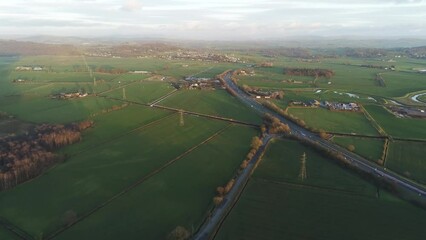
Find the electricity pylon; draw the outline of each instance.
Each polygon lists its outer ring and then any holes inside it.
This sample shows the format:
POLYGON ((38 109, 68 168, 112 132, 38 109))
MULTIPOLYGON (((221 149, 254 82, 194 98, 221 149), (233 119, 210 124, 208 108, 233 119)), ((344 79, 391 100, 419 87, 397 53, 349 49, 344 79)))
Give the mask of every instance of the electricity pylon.
POLYGON ((301 162, 301 166, 299 176, 299 178, 303 181, 307 178, 306 163, 306 153, 304 152, 300 160, 301 162))

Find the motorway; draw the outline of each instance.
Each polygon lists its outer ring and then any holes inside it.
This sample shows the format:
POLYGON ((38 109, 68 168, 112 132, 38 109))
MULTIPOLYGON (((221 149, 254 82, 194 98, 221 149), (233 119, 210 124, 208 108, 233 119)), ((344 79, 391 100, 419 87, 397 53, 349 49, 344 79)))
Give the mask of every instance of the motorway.
POLYGON ((381 178, 387 182, 395 184, 395 185, 418 195, 422 201, 426 200, 426 187, 411 181, 395 173, 390 171, 384 167, 375 164, 360 156, 353 153, 342 147, 321 138, 316 134, 309 131, 299 126, 273 111, 267 108, 249 96, 236 85, 232 80, 232 72, 228 72, 224 78, 227 87, 232 90, 237 94, 237 98, 260 114, 263 115, 268 113, 277 118, 283 123, 287 124, 291 130, 291 134, 297 137, 318 145, 322 148, 340 153, 351 165, 361 171, 377 178, 381 178))

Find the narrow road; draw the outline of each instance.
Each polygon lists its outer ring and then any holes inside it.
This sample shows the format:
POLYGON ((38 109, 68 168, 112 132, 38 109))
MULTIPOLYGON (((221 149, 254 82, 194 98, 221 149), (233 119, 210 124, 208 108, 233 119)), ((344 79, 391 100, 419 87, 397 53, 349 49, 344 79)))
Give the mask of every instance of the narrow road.
POLYGON ((243 191, 250 177, 253 172, 254 168, 266 149, 266 147, 271 139, 273 139, 271 135, 267 134, 262 139, 263 143, 247 166, 242 172, 236 179, 234 185, 228 194, 224 198, 221 204, 214 209, 211 216, 207 219, 193 238, 195 240, 202 240, 211 239, 214 235, 219 229, 221 224, 229 213, 243 191))
POLYGON ((227 86, 237 94, 237 98, 241 100, 245 104, 249 106, 260 114, 263 115, 268 113, 277 118, 282 122, 288 125, 291 129, 291 134, 314 144, 318 145, 324 149, 334 151, 340 153, 344 158, 350 162, 352 166, 365 173, 385 180, 389 183, 395 184, 395 185, 418 195, 421 199, 426 201, 426 190, 425 186, 414 182, 373 163, 362 157, 353 153, 342 147, 321 138, 317 135, 297 125, 275 112, 265 107, 249 96, 244 92, 231 80, 232 72, 226 74, 224 79, 227 86))

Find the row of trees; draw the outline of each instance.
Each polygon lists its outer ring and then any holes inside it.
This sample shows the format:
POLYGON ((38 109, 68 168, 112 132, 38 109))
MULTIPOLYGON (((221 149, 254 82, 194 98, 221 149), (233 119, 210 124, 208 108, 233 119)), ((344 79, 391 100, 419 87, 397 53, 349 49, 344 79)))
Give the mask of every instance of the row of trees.
POLYGON ((262 106, 263 105, 269 109, 275 112, 276 112, 287 119, 304 128, 314 131, 315 129, 310 128, 306 125, 305 121, 291 114, 287 113, 288 112, 284 110, 272 102, 268 101, 266 101, 262 102, 262 106))
POLYGON ((92 126, 93 122, 89 121, 85 121, 76 124, 64 125, 50 125, 44 124, 36 127, 26 134, 19 136, 8 137, 0 139, 0 190, 10 189, 17 185, 41 174, 50 167, 62 159, 51 151, 60 147, 80 141, 82 131, 92 126))
MULTIPOLYGON (((240 167, 240 171, 246 168, 251 160, 252 160, 256 153, 263 144, 262 140, 258 137, 256 136, 252 138, 252 139, 250 147, 251 147, 249 152, 244 160, 241 164, 240 167)), ((216 190, 217 194, 213 199, 213 201, 216 206, 222 203, 223 200, 226 194, 231 190, 234 185, 235 181, 235 178, 232 178, 226 185, 217 187, 216 190)))
POLYGON ((285 68, 284 70, 284 74, 294 76, 308 76, 317 78, 319 77, 323 77, 329 79, 335 75, 335 73, 333 70, 327 69, 321 69, 297 68, 285 68))

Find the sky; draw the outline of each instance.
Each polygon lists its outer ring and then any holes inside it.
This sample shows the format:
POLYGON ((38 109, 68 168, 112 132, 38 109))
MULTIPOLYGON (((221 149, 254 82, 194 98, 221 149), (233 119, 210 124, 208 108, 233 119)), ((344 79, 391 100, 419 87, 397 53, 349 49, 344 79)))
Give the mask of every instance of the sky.
POLYGON ((280 39, 298 36, 317 36, 330 37, 355 36, 368 38, 403 37, 426 37, 426 0, 0 0, 0 35, 17 35, 21 36, 46 35, 90 37, 124 37, 208 40, 247 40, 280 39))

